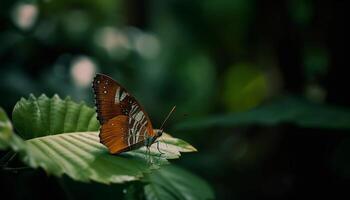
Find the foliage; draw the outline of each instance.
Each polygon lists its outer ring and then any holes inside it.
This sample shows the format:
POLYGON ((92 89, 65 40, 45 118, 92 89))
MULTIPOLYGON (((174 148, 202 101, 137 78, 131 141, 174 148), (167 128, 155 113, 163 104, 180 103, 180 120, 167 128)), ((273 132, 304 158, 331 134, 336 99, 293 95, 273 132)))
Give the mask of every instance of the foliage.
POLYGON ((296 97, 283 97, 273 102, 270 103, 245 112, 239 112, 226 115, 216 116, 205 118, 183 123, 177 126, 178 129, 190 129, 214 127, 220 126, 221 127, 255 124, 268 125, 275 125, 281 123, 292 123, 302 127, 336 129, 350 129, 350 110, 342 108, 313 103, 296 97))
POLYGON ((214 199, 214 195, 211 189, 208 184, 196 176, 181 168, 169 165, 163 168, 154 172, 146 176, 146 180, 148 183, 145 187, 145 193, 148 200, 160 200, 165 199, 172 200, 181 199, 185 200, 196 199, 214 199))
POLYGON ((70 177, 75 180, 86 182, 91 180, 102 183, 120 183, 140 179, 144 173, 156 168, 164 164, 168 163, 167 159, 179 158, 181 152, 185 152, 196 151, 194 147, 183 141, 166 134, 160 138, 159 150, 163 153, 161 156, 154 144, 150 149, 149 159, 145 148, 139 149, 116 156, 109 154, 106 148, 99 142, 98 131, 99 125, 94 110, 83 103, 76 103, 68 98, 62 100, 56 95, 52 98, 43 95, 38 98, 32 95, 27 99, 22 98, 16 105, 13 112, 13 118, 15 127, 21 137, 12 132, 10 123, 3 111, 1 111, 1 124, 0 143, 2 148, 10 146, 12 150, 19 153, 22 160, 32 168, 42 167, 49 174, 60 176, 66 174, 70 177))
MULTIPOLYGON (((349 106, 347 60, 345 44, 344 20, 348 12, 344 2, 299 0, 289 1, 218 0, 188 1, 127 1, 114 0, 94 1, 79 0, 69 1, 2 0, 0 5, 0 105, 7 113, 11 112, 18 99, 28 93, 65 96, 69 95, 75 100, 85 100, 89 104, 92 99, 91 80, 96 72, 108 74, 127 88, 145 107, 154 125, 160 125, 168 109, 177 104, 177 110, 167 126, 178 135, 201 148, 201 153, 187 156, 180 161, 182 166, 190 166, 193 171, 208 178, 218 191, 217 199, 288 199, 310 193, 314 198, 346 194, 348 176, 343 176, 350 167, 349 150, 349 106), (273 101, 276 96, 288 93, 320 103, 316 104, 289 97, 273 101), (329 164, 334 160, 335 167, 331 169, 329 164), (345 107, 332 107, 327 104, 339 105, 345 107)), ((22 171, 15 175, 5 170, 0 170, 2 194, 19 200, 33 195, 40 200, 67 194, 62 190, 52 190, 56 185, 55 176, 47 178, 41 170, 22 171), (28 173, 42 173, 41 178, 24 179, 15 177, 28 173), (43 184, 47 179, 54 180, 48 184, 43 184), (42 187, 35 190, 39 183, 42 187)), ((82 199, 121 199, 122 189, 141 181, 110 185, 78 182, 66 177, 72 183, 69 187, 74 195, 86 195, 82 199), (76 192, 76 186, 82 186, 80 192, 76 192)), ((15 137, 10 122, 0 119, 0 148, 17 148, 21 138, 15 137)), ((30 139, 34 133, 20 133, 23 139, 30 139)), ((17 166, 20 155, 9 164, 17 166)), ((30 127, 37 122, 31 119, 26 126, 30 127)), ((143 186, 136 190, 143 194, 143 186)))
POLYGON ((3 149, 7 147, 8 145, 9 144, 5 141, 8 141, 12 134, 12 125, 10 121, 7 117, 5 111, 0 107, 0 142, 0 149, 3 149))

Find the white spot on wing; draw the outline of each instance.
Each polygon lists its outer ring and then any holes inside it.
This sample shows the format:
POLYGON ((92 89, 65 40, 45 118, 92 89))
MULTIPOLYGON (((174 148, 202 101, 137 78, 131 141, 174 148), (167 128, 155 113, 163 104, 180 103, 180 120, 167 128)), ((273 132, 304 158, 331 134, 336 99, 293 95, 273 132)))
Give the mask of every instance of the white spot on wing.
POLYGON ((115 104, 116 104, 120 103, 119 99, 120 87, 118 87, 116 91, 115 98, 115 104))
POLYGON ((120 97, 120 101, 123 101, 126 96, 128 96, 128 93, 127 93, 123 91, 120 97))
POLYGON ((135 139, 137 143, 139 140, 139 135, 140 131, 139 130, 136 134, 136 138, 135 139))
POLYGON ((142 119, 144 115, 142 111, 140 111, 136 114, 135 119, 137 121, 141 121, 141 119, 142 119))

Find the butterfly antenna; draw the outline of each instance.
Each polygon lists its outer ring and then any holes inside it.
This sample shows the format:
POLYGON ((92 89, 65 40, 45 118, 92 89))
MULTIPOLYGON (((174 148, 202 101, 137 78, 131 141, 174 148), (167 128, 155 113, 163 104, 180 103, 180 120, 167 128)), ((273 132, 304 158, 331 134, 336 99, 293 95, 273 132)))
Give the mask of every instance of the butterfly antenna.
POLYGON ((168 114, 165 119, 161 125, 161 127, 159 128, 163 133, 163 130, 164 126, 170 117, 173 112, 175 111, 176 107, 176 105, 175 105, 168 114))

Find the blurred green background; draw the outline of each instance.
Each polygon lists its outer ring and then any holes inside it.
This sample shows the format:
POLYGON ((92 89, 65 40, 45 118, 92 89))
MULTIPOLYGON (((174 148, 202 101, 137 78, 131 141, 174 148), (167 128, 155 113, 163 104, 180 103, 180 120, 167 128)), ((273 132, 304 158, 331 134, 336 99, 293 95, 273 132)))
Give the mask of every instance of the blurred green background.
MULTIPOLYGON (((18 1, 2 0, 0 4, 0 105, 10 114, 15 103, 23 96, 28 97, 28 93, 67 96, 93 104, 91 80, 96 72, 109 75, 125 86, 141 103, 149 114, 155 127, 159 127, 164 117, 174 104, 178 109, 167 126, 167 131, 177 137, 185 139, 198 148, 199 152, 185 156, 175 162, 207 180, 214 190, 218 199, 294 199, 302 196, 335 198, 339 195, 350 195, 346 192, 350 184, 350 160, 349 115, 350 99, 348 94, 349 78, 345 64, 346 19, 348 15, 344 1, 286 0, 281 1, 233 0, 190 0, 64 0, 18 1)), ((39 170, 14 174, 1 171, 0 189, 2 195, 9 195, 11 199, 83 198, 92 199, 109 199, 122 198, 122 188, 117 185, 109 187, 96 184, 86 184, 76 183, 68 179, 64 181, 49 177, 39 170)))

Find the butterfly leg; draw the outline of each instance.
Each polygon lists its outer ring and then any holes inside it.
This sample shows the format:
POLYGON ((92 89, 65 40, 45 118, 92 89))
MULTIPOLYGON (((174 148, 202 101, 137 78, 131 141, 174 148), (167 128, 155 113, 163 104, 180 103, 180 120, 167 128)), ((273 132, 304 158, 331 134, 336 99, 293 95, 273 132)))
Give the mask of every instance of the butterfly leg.
POLYGON ((153 164, 153 160, 152 159, 150 147, 145 147, 147 148, 146 152, 146 156, 147 162, 150 166, 151 165, 153 164))
POLYGON ((162 155, 166 153, 161 152, 159 146, 159 141, 155 142, 157 143, 157 149, 161 156, 162 155))

